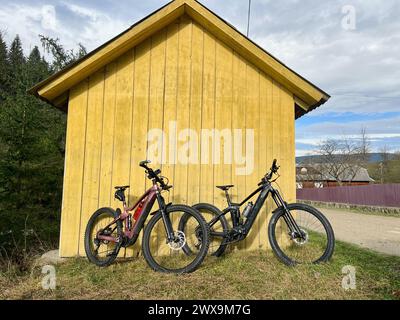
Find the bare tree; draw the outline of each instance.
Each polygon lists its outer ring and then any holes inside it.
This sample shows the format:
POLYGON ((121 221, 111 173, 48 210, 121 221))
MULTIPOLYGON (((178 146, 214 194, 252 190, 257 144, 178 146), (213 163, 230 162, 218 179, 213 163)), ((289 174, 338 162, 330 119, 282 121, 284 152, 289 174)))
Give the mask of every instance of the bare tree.
POLYGON ((360 150, 363 163, 364 161, 364 166, 367 162, 368 163, 370 155, 371 149, 371 144, 370 139, 365 128, 363 128, 361 129, 360 138, 360 150))
POLYGON ((390 159, 390 148, 386 145, 385 145, 379 149, 382 159, 383 160, 381 160, 384 166, 387 166, 390 159))
POLYGON ((343 181, 352 182, 360 170, 369 161, 370 142, 365 129, 361 130, 360 139, 355 139, 344 135, 340 140, 332 139, 326 140, 320 143, 318 147, 319 161, 318 166, 321 171, 328 176, 336 181, 339 185, 343 185, 343 181))

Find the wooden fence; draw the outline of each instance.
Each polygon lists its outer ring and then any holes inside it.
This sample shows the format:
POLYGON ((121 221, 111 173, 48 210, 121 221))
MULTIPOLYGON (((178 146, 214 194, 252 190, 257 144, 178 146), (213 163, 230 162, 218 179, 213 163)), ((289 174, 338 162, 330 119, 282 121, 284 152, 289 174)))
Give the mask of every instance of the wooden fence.
POLYGON ((357 186, 353 186, 333 187, 317 189, 297 189, 297 199, 323 202, 342 203, 364 205, 390 207, 400 207, 400 184, 375 184, 377 185, 357 186))

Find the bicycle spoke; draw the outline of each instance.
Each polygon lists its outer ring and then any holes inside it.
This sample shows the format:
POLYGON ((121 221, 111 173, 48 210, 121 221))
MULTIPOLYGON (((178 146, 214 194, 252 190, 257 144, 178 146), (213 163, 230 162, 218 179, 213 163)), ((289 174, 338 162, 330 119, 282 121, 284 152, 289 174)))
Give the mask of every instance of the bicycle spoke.
POLYGON ((174 241, 167 241, 167 240, 162 217, 155 223, 150 232, 149 252, 151 256, 159 266, 169 270, 176 270, 184 268, 192 263, 196 259, 199 252, 203 246, 200 223, 192 216, 180 211, 174 211, 169 213, 170 218, 175 237, 174 241), (181 222, 183 219, 186 223, 181 222))
POLYGON ((109 225, 114 219, 112 216, 99 216, 94 225, 91 235, 91 239, 93 239, 91 245, 93 253, 96 258, 101 261, 107 258, 107 253, 114 251, 116 244, 117 243, 101 240, 97 238, 98 233, 105 232, 109 236, 116 238, 118 237, 117 232, 117 225, 112 225, 107 228, 110 230, 104 230, 103 228, 109 225), (96 240, 99 244, 94 244, 96 240), (103 247, 105 249, 98 250, 103 247))
MULTIPOLYGON (((299 263, 311 263, 317 261, 324 253, 327 243, 327 237, 325 229, 320 220, 310 213, 306 211, 294 210, 291 213, 293 218, 301 231, 305 235, 301 237, 297 234, 293 239, 293 236, 287 236, 288 241, 283 241, 279 246, 283 253, 290 259, 299 263)), ((286 223, 283 216, 281 216, 276 224, 281 226, 286 225, 286 223)))

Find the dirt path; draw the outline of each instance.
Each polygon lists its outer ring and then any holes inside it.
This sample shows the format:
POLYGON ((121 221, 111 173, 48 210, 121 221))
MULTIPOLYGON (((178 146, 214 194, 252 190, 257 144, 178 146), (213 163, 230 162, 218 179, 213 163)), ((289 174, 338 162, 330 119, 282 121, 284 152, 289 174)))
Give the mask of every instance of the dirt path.
POLYGON ((336 239, 352 243, 383 253, 400 256, 400 218, 369 215, 350 212, 342 210, 319 208, 319 210, 325 214, 331 223, 335 233, 336 239))

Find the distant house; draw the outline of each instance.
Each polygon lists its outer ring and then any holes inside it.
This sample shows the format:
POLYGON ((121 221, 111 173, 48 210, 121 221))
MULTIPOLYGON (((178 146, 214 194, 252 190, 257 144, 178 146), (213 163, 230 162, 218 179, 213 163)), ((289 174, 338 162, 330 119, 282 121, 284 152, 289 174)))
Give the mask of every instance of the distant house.
POLYGON ((310 188, 315 188, 336 187, 342 185, 352 186, 359 185, 367 185, 373 183, 374 181, 369 175, 368 170, 365 168, 357 166, 349 166, 342 170, 344 171, 339 175, 339 179, 337 179, 331 174, 322 166, 318 164, 314 164, 310 165, 296 165, 296 185, 297 189, 310 188), (341 184, 337 181, 337 180, 341 180, 341 184))

